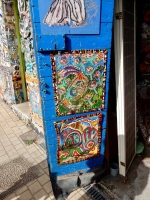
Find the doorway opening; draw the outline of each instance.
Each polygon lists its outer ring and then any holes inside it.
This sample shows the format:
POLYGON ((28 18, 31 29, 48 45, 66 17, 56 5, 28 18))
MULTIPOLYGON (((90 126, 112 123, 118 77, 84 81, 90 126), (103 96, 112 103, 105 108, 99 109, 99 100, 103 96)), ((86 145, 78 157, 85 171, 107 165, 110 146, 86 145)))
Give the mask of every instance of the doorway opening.
POLYGON ((23 3, 19 0, 13 0, 13 8, 15 20, 16 29, 16 33, 18 44, 18 50, 20 61, 20 69, 22 92, 21 90, 22 100, 17 102, 20 104, 16 104, 12 105, 12 108, 16 114, 35 130, 35 132, 44 138, 43 118, 42 116, 41 101, 39 85, 39 81, 37 71, 36 60, 36 56, 34 50, 34 43, 32 26, 30 12, 30 4, 28 0, 27 0, 23 3))
MULTIPOLYGON (((150 5, 149 1, 145 0, 141 2, 132 0, 133 1, 116 0, 114 22, 114 49, 115 71, 115 75, 112 74, 113 78, 115 77, 115 91, 113 95, 114 96, 116 91, 116 110, 117 122, 116 121, 117 130, 116 131, 118 135, 114 142, 112 139, 114 145, 110 148, 110 152, 115 151, 115 155, 113 155, 113 159, 118 157, 119 170, 119 174, 125 177, 136 154, 137 154, 138 144, 145 146, 148 146, 150 141, 150 98, 150 5), (116 146, 117 143, 118 150, 114 150, 114 146, 116 146)), ((110 102, 114 100, 113 96, 109 101, 110 102)), ((108 133, 110 138, 111 133, 108 133)), ((113 64, 110 65, 113 67, 113 64)))
POLYGON ((137 35, 136 44, 137 48, 136 49, 136 76, 137 84, 136 82, 137 96, 137 138, 138 136, 137 143, 137 148, 141 146, 141 145, 145 146, 145 147, 150 145, 150 2, 147 0, 143 0, 145 1, 137 1, 136 4, 137 13, 136 22, 136 31, 137 35))

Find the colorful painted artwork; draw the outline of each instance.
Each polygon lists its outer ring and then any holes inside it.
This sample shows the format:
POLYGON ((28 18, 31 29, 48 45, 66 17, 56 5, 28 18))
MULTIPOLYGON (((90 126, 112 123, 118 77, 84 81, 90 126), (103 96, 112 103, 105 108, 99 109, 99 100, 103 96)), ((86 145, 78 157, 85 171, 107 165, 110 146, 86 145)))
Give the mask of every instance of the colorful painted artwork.
POLYGON ((50 9, 46 16, 44 20, 44 23, 50 25, 50 26, 57 25, 61 25, 59 26, 66 25, 70 25, 72 21, 72 23, 77 26, 81 24, 85 21, 86 14, 85 9, 85 4, 84 0, 73 1, 71 0, 66 1, 64 0, 57 0, 53 1, 50 7, 50 9))
POLYGON ((43 34, 62 34, 60 35, 69 34, 99 34, 100 25, 101 7, 101 0, 49 0, 45 0, 43 5, 43 2, 39 0, 38 5, 39 3, 39 9, 41 25, 41 30, 43 34))
POLYGON ((105 85, 106 75, 106 64, 107 52, 106 50, 100 51, 92 51, 87 51, 60 52, 55 54, 51 54, 51 58, 53 70, 53 77, 54 87, 56 106, 56 112, 58 116, 71 114, 78 113, 100 110, 104 108, 105 85))
POLYGON ((31 121, 32 126, 36 132, 40 135, 44 133, 43 122, 41 106, 41 100, 39 88, 39 82, 38 78, 36 62, 34 49, 33 38, 33 33, 31 21, 29 5, 29 0, 18 0, 18 7, 20 18, 20 25, 21 45, 21 49, 24 54, 25 64, 26 69, 25 74, 26 81, 27 85, 27 90, 29 102, 31 121))
POLYGON ((84 117, 76 117, 72 119, 67 120, 55 123, 56 133, 57 131, 58 145, 58 152, 57 150, 58 156, 58 163, 59 165, 72 163, 77 162, 91 158, 100 156, 101 133, 101 131, 102 113, 101 115, 100 113, 98 114, 92 115, 88 115, 84 117))
POLYGON ((41 104, 41 100, 40 95, 39 87, 38 85, 34 85, 28 84, 28 87, 27 88, 29 92, 29 95, 28 93, 30 104, 31 112, 33 112, 40 116, 42 116, 41 104))
POLYGON ((1 99, 3 99, 6 103, 10 104, 15 103, 15 98, 14 89, 12 81, 12 76, 11 69, 9 68, 0 66, 0 95, 1 99))

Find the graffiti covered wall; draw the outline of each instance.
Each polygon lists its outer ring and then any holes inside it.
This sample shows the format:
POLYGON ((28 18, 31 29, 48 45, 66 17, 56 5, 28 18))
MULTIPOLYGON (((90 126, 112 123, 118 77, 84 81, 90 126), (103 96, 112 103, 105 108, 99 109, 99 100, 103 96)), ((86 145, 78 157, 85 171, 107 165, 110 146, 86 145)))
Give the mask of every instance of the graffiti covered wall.
POLYGON ((22 102, 23 98, 22 85, 20 73, 19 59, 18 50, 18 46, 16 38, 15 27, 15 21, 13 9, 13 1, 0 1, 0 52, 1 56, 0 61, 1 68, 0 73, 0 77, 1 85, 0 83, 1 89, 1 98, 7 102, 8 103, 15 103, 22 102))
POLYGON ((30 16, 29 1, 27 0, 26 1, 18 0, 18 7, 20 20, 20 24, 21 44, 21 49, 24 54, 25 62, 25 66, 26 68, 25 73, 27 89, 29 105, 30 107, 30 111, 32 122, 33 127, 37 133, 42 134, 43 134, 43 121, 41 107, 41 101, 39 87, 39 82, 38 78, 36 62, 35 57, 33 39, 33 33, 32 29, 30 16))

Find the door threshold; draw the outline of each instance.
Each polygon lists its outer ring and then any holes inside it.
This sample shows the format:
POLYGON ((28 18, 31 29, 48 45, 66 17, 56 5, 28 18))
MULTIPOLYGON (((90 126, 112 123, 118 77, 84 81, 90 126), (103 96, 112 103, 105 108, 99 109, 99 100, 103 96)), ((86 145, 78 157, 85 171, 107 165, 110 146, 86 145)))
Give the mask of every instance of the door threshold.
POLYGON ((26 125, 30 125, 31 123, 31 118, 30 111, 29 102, 22 102, 24 103, 16 104, 12 105, 11 108, 16 115, 22 120, 24 121, 26 125))

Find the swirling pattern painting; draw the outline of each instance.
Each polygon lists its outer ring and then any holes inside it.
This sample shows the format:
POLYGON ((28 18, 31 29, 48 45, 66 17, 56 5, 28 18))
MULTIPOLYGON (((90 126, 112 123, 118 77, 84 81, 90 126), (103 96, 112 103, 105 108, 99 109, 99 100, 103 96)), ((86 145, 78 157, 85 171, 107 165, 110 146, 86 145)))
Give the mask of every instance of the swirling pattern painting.
POLYGON ((58 149, 57 153, 58 163, 59 165, 72 163, 77 162, 91 158, 100 156, 101 133, 101 127, 102 115, 100 114, 96 114, 94 115, 90 115, 83 117, 75 118, 55 123, 56 133, 57 131, 58 145, 58 149))
POLYGON ((94 111, 100 110, 104 108, 105 92, 106 68, 106 60, 107 52, 106 50, 92 51, 79 51, 51 54, 51 58, 53 70, 53 78, 55 97, 56 108, 56 112, 58 116, 85 112, 94 111))
POLYGON ((85 8, 84 0, 53 0, 53 1, 51 4, 50 9, 46 16, 44 20, 44 23, 50 25, 48 26, 59 25, 70 25, 70 24, 72 20, 73 25, 78 25, 82 24, 85 20, 86 15, 85 8))

